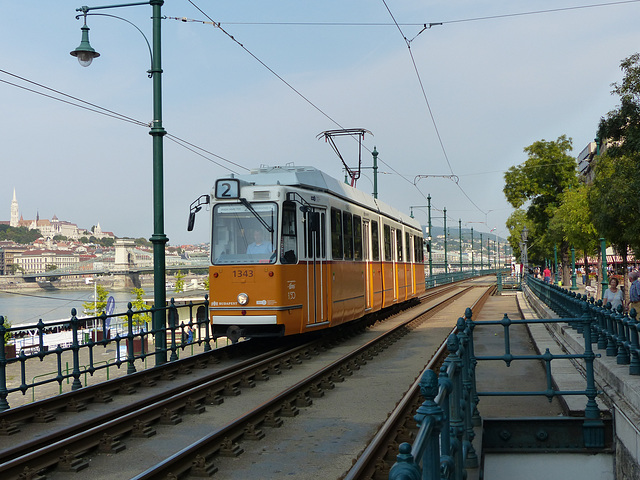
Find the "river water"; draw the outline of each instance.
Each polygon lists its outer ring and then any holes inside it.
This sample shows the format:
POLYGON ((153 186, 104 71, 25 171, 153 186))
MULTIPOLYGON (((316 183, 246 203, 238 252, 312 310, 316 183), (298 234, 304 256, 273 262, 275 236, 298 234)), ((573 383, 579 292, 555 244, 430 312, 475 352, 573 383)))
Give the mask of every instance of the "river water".
MULTIPOLYGON (((44 323, 71 318, 71 309, 75 307, 79 316, 83 314, 83 302, 94 301, 94 289, 62 289, 48 291, 43 290, 21 291, 10 292, 5 290, 0 293, 0 316, 7 317, 12 327, 23 325, 36 325, 41 318, 44 323)), ((115 300, 115 306, 114 313, 123 313, 127 311, 127 303, 135 299, 129 291, 111 291, 108 296, 113 296, 115 300)), ((145 297, 153 296, 153 289, 145 292, 145 297)))

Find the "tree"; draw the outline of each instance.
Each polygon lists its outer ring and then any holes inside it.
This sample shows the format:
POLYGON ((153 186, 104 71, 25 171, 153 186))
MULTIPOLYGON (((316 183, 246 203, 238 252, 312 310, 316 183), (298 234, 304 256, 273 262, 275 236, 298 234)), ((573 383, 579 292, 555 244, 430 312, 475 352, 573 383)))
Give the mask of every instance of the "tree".
POLYGON ((622 60, 620 66, 624 74, 622 83, 614 83, 611 93, 620 97, 621 104, 615 109, 609 112, 606 117, 601 118, 597 133, 598 138, 607 143, 609 155, 615 158, 627 155, 633 155, 640 152, 640 54, 636 53, 622 60))
POLYGON ((85 315, 97 317, 102 314, 106 310, 107 300, 109 293, 107 289, 101 285, 96 285, 96 296, 95 301, 88 301, 83 303, 83 307, 85 315))
POLYGON ((175 275, 175 286, 174 290, 176 294, 177 293, 184 292, 184 288, 185 284, 184 279, 185 275, 180 271, 178 271, 175 275))
MULTIPOLYGON (((557 140, 553 141, 540 140, 525 148, 524 152, 528 154, 528 158, 522 165, 510 167, 504 176, 505 180, 504 194, 511 205, 515 208, 520 208, 526 206, 526 218, 530 223, 530 233, 531 245, 536 247, 531 252, 541 252, 530 258, 541 260, 540 255, 549 257, 553 249, 553 240, 550 236, 547 228, 550 221, 561 202, 562 195, 565 191, 578 185, 578 181, 576 173, 576 160, 567 153, 572 149, 572 140, 562 134, 557 140)), ((563 265, 568 266, 569 243, 563 240, 560 244, 560 249, 563 265)), ((565 272, 565 282, 568 277, 568 267, 565 272)))
POLYGON ((571 246, 583 252, 585 268, 588 272, 588 255, 594 253, 598 247, 598 232, 592 221, 592 216, 588 200, 589 186, 582 184, 566 191, 561 196, 560 205, 555 211, 549 225, 550 237, 559 242, 566 241, 571 246))
MULTIPOLYGON (((134 311, 139 311, 146 310, 147 307, 142 297, 145 293, 143 288, 132 288, 131 294, 135 296, 135 299, 131 302, 134 311)), ((137 313, 132 316, 132 325, 135 327, 142 327, 151 321, 151 316, 147 313, 137 313)))

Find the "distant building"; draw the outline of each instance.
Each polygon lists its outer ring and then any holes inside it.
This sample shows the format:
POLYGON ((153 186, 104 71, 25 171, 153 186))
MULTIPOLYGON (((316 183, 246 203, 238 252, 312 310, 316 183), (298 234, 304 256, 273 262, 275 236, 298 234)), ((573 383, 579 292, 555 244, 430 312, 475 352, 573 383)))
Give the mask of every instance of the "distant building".
POLYGON ((596 142, 590 142, 580 153, 577 158, 579 176, 582 182, 586 184, 590 184, 593 183, 595 172, 595 167, 597 155, 597 146, 596 142))
POLYGON ((51 265, 61 269, 68 269, 77 267, 80 261, 80 255, 72 251, 54 250, 27 250, 14 254, 14 262, 23 274, 35 274, 47 272, 47 266, 51 265))
POLYGON ((10 227, 25 227, 32 230, 38 230, 43 237, 48 238, 53 238, 56 236, 63 236, 73 240, 78 240, 82 237, 88 237, 93 236, 97 239, 106 238, 116 238, 112 232, 102 232, 99 222, 92 232, 79 228, 77 225, 67 221, 59 220, 55 214, 51 220, 43 219, 41 220, 38 213, 35 220, 26 220, 20 214, 15 189, 14 190, 11 205, 11 219, 9 223, 10 227))
POLYGON ((18 245, 11 241, 2 241, 0 244, 0 275, 11 275, 15 273, 15 255, 19 254, 27 250, 27 246, 18 245))

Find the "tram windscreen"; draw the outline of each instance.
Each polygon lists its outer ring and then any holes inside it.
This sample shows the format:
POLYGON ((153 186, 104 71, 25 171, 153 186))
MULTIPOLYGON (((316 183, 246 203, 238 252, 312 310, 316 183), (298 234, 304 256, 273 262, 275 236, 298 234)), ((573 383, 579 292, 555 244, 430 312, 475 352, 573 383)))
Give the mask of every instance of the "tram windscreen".
POLYGON ((277 206, 273 203, 252 203, 253 212, 241 204, 217 204, 213 210, 211 259, 213 264, 241 264, 274 263, 276 259, 275 249, 277 225, 277 206))

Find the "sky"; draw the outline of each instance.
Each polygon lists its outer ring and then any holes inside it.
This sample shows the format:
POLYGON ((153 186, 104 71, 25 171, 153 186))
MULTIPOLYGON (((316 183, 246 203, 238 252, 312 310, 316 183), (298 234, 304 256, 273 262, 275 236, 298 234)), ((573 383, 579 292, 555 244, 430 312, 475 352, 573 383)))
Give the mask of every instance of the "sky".
MULTIPOLYGON (((189 205, 200 195, 209 193, 216 179, 263 165, 311 165, 343 180, 342 163, 327 143, 315 137, 323 131, 341 128, 363 128, 371 132, 363 141, 363 166, 370 167, 373 147, 379 152, 379 199, 409 214, 410 207, 424 205, 431 194, 433 225, 441 225, 445 207, 448 226, 470 228, 507 237, 506 220, 513 211, 503 195, 504 171, 527 160, 523 149, 536 141, 572 137, 575 157, 594 138, 599 119, 618 105, 610 84, 621 80, 620 60, 640 50, 640 1, 622 2, 575 0, 444 0, 258 1, 166 0, 162 10, 163 125, 168 133, 209 152, 198 155, 168 138, 164 138, 164 229, 170 245, 195 244, 209 241, 209 218, 200 212, 194 232, 186 232, 189 205), (561 11, 533 14, 526 13, 565 8, 561 11), (598 3, 612 5, 574 9, 598 3), (222 26, 214 27, 202 12, 222 26)), ((148 128, 45 97, 24 88, 66 99, 46 87, 148 124, 152 118, 152 82, 147 75, 151 60, 142 34, 121 18, 88 15, 91 46, 102 55, 85 69, 68 53, 80 44, 82 20, 75 19, 80 2, 68 1, 0 1, 0 105, 0 220, 9 220, 14 188, 24 219, 59 217, 86 229, 96 224, 120 237, 149 237, 153 234, 152 141, 148 128)), ((151 40, 151 6, 145 5, 89 12, 119 16, 136 25, 151 40)), ((351 166, 358 162, 358 143, 344 136, 336 144, 351 166)), ((370 194, 373 190, 372 170, 366 168, 356 186, 370 194)), ((413 208, 418 221, 427 224, 426 208, 413 208)))

